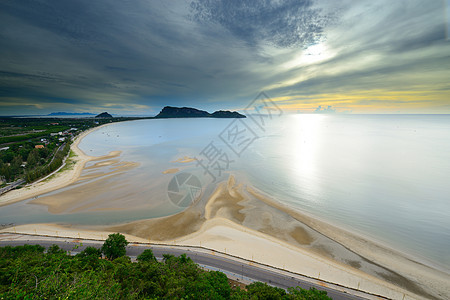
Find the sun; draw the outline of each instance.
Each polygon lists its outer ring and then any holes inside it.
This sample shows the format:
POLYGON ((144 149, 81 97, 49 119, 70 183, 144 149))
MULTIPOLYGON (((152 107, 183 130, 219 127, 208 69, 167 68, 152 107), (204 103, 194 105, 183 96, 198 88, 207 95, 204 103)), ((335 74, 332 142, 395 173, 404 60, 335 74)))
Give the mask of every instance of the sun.
POLYGON ((312 65, 326 60, 334 56, 333 51, 324 43, 319 43, 310 46, 299 53, 291 60, 287 62, 284 66, 285 68, 289 69, 297 67, 312 65))

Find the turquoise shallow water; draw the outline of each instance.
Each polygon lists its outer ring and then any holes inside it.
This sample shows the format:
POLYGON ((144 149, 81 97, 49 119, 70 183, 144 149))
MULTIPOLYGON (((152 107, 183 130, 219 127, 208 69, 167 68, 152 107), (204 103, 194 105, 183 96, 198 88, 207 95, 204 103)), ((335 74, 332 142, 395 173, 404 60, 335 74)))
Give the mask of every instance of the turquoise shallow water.
POLYGON ((263 127, 258 125, 250 118, 243 120, 215 119, 178 119, 133 121, 113 124, 89 134, 80 144, 80 148, 89 155, 99 156, 115 150, 122 151, 120 160, 140 162, 140 166, 110 179, 111 191, 106 197, 129 197, 129 208, 122 211, 103 211, 83 213, 49 214, 45 207, 27 204, 27 201, 0 208, 0 223, 64 222, 82 224, 108 224, 167 215, 182 211, 168 196, 169 184, 175 174, 161 174, 166 169, 179 167, 186 173, 195 175, 205 191, 205 199, 216 183, 224 179, 231 173, 281 202, 334 224, 365 235, 407 253, 430 261, 443 268, 450 269, 450 169, 450 117, 446 115, 286 115, 278 118, 267 119, 263 127), (183 164, 170 162, 184 156, 198 157, 204 166, 195 163, 183 164))

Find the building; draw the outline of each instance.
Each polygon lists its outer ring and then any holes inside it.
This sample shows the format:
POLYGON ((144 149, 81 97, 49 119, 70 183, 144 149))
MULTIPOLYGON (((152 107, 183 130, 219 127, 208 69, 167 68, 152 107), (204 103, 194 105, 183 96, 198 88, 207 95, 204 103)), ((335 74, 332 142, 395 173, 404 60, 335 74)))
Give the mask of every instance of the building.
POLYGON ((44 148, 44 145, 35 145, 35 148, 40 149, 44 148))

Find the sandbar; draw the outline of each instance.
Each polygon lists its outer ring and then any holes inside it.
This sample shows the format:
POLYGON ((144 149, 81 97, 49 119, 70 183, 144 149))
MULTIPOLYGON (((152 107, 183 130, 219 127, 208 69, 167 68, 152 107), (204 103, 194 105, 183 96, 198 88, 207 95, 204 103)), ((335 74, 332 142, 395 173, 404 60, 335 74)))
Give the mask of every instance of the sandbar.
POLYGON ((219 184, 204 206, 198 202, 181 213, 166 217, 132 222, 118 226, 98 227, 102 230, 122 232, 155 242, 170 242, 182 245, 192 245, 206 247, 245 258, 250 258, 270 265, 355 288, 394 299, 412 298, 419 299, 425 298, 436 299, 450 296, 448 285, 450 278, 449 274, 436 270, 407 258, 403 254, 376 244, 368 240, 295 211, 270 199, 255 189, 241 183, 236 183, 235 178, 231 175, 228 180, 219 184))
POLYGON ((197 160, 194 158, 192 158, 188 156, 183 156, 185 157, 179 158, 176 160, 171 162, 174 163, 189 163, 197 160))
POLYGON ((164 174, 173 174, 178 172, 181 170, 178 168, 172 168, 168 169, 162 172, 164 174))
MULTIPOLYGON (((373 242, 365 238, 336 227, 283 205, 256 189, 246 182, 237 182, 231 174, 226 181, 219 183, 208 197, 206 202, 198 201, 181 213, 166 217, 142 220, 111 226, 77 226, 62 224, 33 224, 10 227, 0 231, 98 239, 105 239, 108 233, 119 232, 126 234, 128 240, 204 247, 312 277, 318 278, 392 299, 437 299, 450 298, 450 275, 417 262, 398 252, 373 242)), ((113 167, 110 174, 89 174, 83 179, 90 179, 97 176, 102 180, 117 173, 136 167, 136 163, 121 162, 118 158, 119 152, 114 152, 101 158, 88 156, 77 147, 82 138, 91 132, 100 128, 99 126, 80 135, 71 146, 76 155, 73 169, 58 173, 51 179, 17 190, 12 191, 0 197, 0 206, 31 198, 64 187, 78 180, 83 169, 88 170, 106 166, 113 167), (84 168, 86 162, 93 160, 94 164, 84 168)), ((33 204, 47 205, 51 213, 87 211, 90 207, 98 207, 91 203, 78 205, 77 193, 63 198, 34 199, 33 204)), ((85 193, 102 193, 102 190, 96 190, 94 185, 83 188, 85 193)), ((196 160, 186 156, 173 162, 184 163, 196 160)), ((162 173, 174 173, 179 170, 174 168, 162 173)))

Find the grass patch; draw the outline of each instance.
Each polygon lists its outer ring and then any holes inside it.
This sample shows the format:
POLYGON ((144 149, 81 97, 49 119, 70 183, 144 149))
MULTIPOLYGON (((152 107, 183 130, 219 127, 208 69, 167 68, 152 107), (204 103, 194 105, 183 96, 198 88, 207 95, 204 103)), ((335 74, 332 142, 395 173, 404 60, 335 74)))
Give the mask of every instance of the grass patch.
POLYGON ((65 171, 73 169, 76 163, 72 158, 76 157, 77 155, 71 150, 70 150, 68 158, 66 160, 64 167, 63 167, 54 174, 53 174, 42 181, 45 182, 46 182, 51 180, 56 177, 56 175, 65 171))
POLYGON ((57 173, 63 172, 68 170, 72 170, 74 167, 76 163, 73 159, 70 158, 76 157, 76 154, 71 151, 70 150, 69 157, 67 159, 65 164, 64 167, 60 169, 57 173))
POLYGON ((77 156, 71 149, 69 152, 68 158, 66 160, 65 166, 62 168, 61 168, 59 172, 62 172, 68 170, 72 170, 74 166, 76 163, 73 159, 74 157, 78 157, 77 156))
POLYGON ((42 182, 46 182, 51 180, 52 179, 56 176, 56 174, 52 174, 52 175, 43 180, 42 182))
POLYGON ((73 150, 70 150, 69 153, 68 159, 69 157, 69 159, 77 156, 74 151, 73 153, 73 150))
POLYGON ((58 172, 58 173, 63 172, 68 170, 72 170, 75 165, 75 161, 67 159, 66 163, 63 168, 61 168, 58 172))

